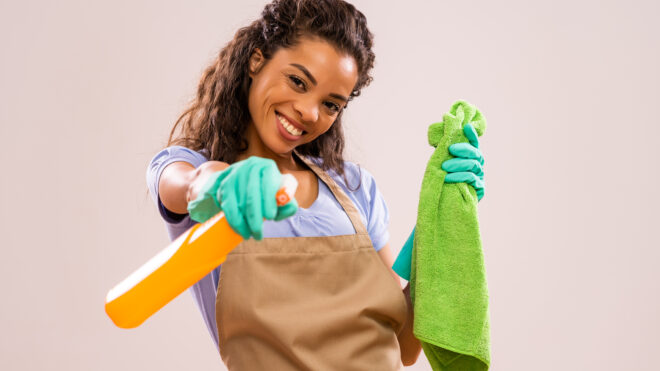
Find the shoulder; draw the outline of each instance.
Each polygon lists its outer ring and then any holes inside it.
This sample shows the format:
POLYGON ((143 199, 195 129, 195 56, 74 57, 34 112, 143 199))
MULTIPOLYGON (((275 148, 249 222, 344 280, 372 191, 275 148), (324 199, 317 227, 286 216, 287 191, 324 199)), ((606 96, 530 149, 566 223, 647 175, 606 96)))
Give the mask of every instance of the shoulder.
POLYGON ((359 204, 358 206, 369 220, 374 203, 382 201, 382 197, 372 173, 360 165, 350 161, 344 161, 344 177, 334 174, 333 178, 351 198, 359 204))
MULTIPOLYGON (((329 169, 325 171, 341 186, 341 188, 350 193, 362 192, 375 186, 375 181, 373 175, 365 168, 351 161, 344 161, 343 165, 344 174, 340 175, 333 169, 329 169)), ((320 167, 323 165, 323 159, 316 157, 310 157, 311 160, 320 167)))
POLYGON ((180 146, 171 146, 161 150, 153 156, 147 167, 146 176, 147 185, 156 201, 158 193, 158 186, 160 175, 167 166, 175 162, 188 162, 196 168, 208 161, 208 160, 202 151, 198 152, 188 148, 180 146))
MULTIPOLYGON (((351 161, 344 161, 344 175, 339 175, 335 170, 331 169, 326 171, 328 174, 349 197, 356 205, 361 213, 368 219, 370 218, 373 210, 376 203, 384 203, 382 195, 378 189, 376 182, 372 174, 365 168, 351 161)), ((319 167, 322 163, 322 160, 318 158, 311 158, 319 167)))
POLYGON ((197 151, 181 146, 171 146, 165 148, 160 151, 151 159, 149 167, 152 168, 165 166, 170 163, 178 161, 183 161, 191 163, 193 166, 197 167, 208 160, 203 151, 197 151))
POLYGON ((147 168, 147 179, 157 178, 165 167, 174 162, 188 162, 196 168, 209 160, 207 158, 202 151, 198 152, 188 148, 180 146, 170 146, 159 151, 151 160, 147 168))

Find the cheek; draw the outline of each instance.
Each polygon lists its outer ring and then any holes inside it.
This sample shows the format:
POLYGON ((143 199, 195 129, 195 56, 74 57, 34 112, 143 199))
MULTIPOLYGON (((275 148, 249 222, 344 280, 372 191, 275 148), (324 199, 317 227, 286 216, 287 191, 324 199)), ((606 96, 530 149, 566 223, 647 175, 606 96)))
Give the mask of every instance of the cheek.
POLYGON ((265 109, 267 108, 269 99, 269 92, 263 84, 253 83, 249 89, 248 98, 248 106, 250 115, 253 120, 261 117, 266 114, 265 109))
POLYGON ((256 102, 257 98, 256 98, 258 94, 257 94, 255 86, 251 85, 248 91, 248 106, 249 112, 252 117, 256 114, 255 110, 257 106, 256 102))
POLYGON ((328 120, 328 122, 324 122, 324 124, 322 125, 317 126, 318 130, 319 131, 314 134, 316 134, 315 138, 325 133, 331 129, 333 125, 334 121, 335 120, 328 120))

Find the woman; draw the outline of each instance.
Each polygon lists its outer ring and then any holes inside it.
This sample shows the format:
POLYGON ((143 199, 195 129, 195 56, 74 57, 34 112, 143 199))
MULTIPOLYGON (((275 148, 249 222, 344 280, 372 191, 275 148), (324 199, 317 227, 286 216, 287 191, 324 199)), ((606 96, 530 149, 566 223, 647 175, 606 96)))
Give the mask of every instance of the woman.
POLYGON ((239 30, 202 77, 195 100, 174 125, 167 148, 156 155, 148 167, 148 183, 172 239, 193 225, 223 211, 231 227, 246 239, 223 264, 190 289, 225 363, 230 370, 290 369, 395 370, 415 362, 422 348, 412 333, 412 310, 407 286, 402 292, 397 275, 392 270, 393 257, 388 243, 388 209, 370 174, 342 158, 344 144, 341 117, 348 103, 372 80, 369 74, 373 64, 372 39, 364 15, 342 0, 276 0, 264 8, 262 18, 239 30), (294 200, 278 208, 274 196, 283 173, 294 175, 299 183, 294 200))

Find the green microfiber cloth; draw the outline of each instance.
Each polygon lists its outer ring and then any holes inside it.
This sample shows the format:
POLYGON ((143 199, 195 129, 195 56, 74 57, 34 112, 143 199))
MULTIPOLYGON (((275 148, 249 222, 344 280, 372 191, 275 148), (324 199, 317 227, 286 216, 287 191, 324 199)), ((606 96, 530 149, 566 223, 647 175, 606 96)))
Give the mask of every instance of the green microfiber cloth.
POLYGON ((443 121, 430 125, 428 132, 429 143, 436 148, 428 163, 423 180, 420 195, 411 264, 411 297, 414 308, 413 333, 420 341, 433 370, 488 370, 490 363, 490 337, 487 283, 477 215, 477 196, 475 190, 466 183, 443 183, 446 172, 441 169, 442 162, 453 157, 447 149, 451 144, 468 141, 463 132, 463 125, 471 122, 479 136, 483 135, 486 123, 480 111, 466 101, 457 101, 443 117, 443 121))

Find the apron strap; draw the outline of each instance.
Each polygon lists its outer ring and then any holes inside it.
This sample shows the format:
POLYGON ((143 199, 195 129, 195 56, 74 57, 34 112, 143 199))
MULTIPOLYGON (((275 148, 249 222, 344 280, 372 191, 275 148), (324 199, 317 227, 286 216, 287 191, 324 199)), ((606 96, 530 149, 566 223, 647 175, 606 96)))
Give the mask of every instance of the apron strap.
POLYGON ((347 195, 327 173, 320 168, 312 161, 305 156, 301 155, 295 150, 292 152, 307 165, 328 187, 347 214, 352 223, 357 234, 369 234, 364 226, 357 210, 353 203, 347 195))

